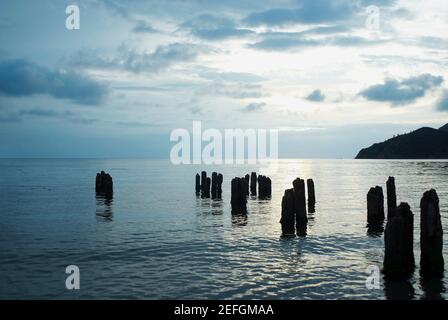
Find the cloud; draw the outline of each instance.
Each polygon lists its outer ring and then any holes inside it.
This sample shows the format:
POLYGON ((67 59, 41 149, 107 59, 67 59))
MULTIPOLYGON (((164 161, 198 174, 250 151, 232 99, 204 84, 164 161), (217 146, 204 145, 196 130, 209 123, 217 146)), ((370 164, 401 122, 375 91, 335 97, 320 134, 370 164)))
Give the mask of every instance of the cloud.
POLYGON ((254 112, 259 111, 267 104, 265 103, 250 103, 244 107, 242 111, 245 112, 254 112))
POLYGON ((52 70, 46 67, 40 66, 23 59, 17 59, 15 60, 8 60, 0 61, 0 94, 16 97, 31 96, 37 94, 46 94, 59 99, 68 99, 78 104, 91 105, 99 105, 108 92, 107 86, 81 74, 70 71, 60 70, 52 70))
POLYGON ((436 106, 438 111, 448 111, 448 90, 444 90, 442 95, 438 101, 436 106))
POLYGON ((327 37, 312 38, 308 37, 304 37, 302 32, 297 33, 293 32, 275 32, 273 33, 269 33, 264 35, 263 39, 255 43, 249 45, 249 47, 267 51, 281 51, 302 48, 308 48, 324 46, 349 47, 356 47, 374 45, 386 42, 383 40, 377 40, 379 39, 372 40, 358 36, 342 35, 327 37))
POLYGON ((336 0, 332 1, 326 0, 311 0, 313 1, 302 0, 298 8, 291 9, 287 8, 277 8, 249 14, 244 20, 245 23, 255 26, 263 25, 272 26, 280 26, 290 24, 315 24, 332 22, 344 20, 349 18, 354 14, 356 7, 353 1, 343 0, 336 0))
POLYGON ((310 101, 317 102, 321 102, 325 100, 325 96, 320 89, 316 89, 307 96, 306 99, 310 101))
POLYGON ((171 43, 171 44, 159 46, 151 52, 139 52, 135 50, 122 47, 117 56, 111 57, 103 56, 94 52, 81 51, 71 58, 70 64, 77 67, 100 69, 120 69, 136 73, 145 72, 152 72, 156 73, 164 70, 178 63, 190 62, 195 60, 202 53, 210 52, 211 50, 207 46, 188 43, 171 43))
POLYGON ((138 20, 136 24, 132 30, 135 33, 159 33, 159 30, 156 29, 146 22, 147 21, 142 20, 138 20))
POLYGON ((442 76, 434 76, 430 74, 423 74, 419 76, 411 77, 400 81, 393 79, 385 79, 384 84, 373 85, 362 91, 359 94, 368 100, 382 102, 389 102, 393 105, 402 105, 411 103, 424 96, 428 90, 430 90, 441 85, 444 80, 442 76))
POLYGON ((242 28, 238 28, 233 20, 229 18, 225 17, 219 17, 208 14, 204 14, 197 17, 193 19, 187 21, 180 26, 189 30, 191 34, 199 38, 212 41, 217 40, 221 40, 231 38, 240 38, 254 33, 254 31, 247 29, 242 28))

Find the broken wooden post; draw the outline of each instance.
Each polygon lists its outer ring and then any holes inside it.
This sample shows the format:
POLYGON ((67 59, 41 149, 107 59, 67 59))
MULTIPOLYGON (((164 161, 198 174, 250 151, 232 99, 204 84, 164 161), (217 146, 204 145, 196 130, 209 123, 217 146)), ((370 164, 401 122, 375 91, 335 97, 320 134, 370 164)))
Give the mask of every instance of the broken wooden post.
POLYGON ((306 207, 305 185, 305 181, 299 178, 298 178, 293 181, 293 187, 295 199, 294 210, 295 208, 296 227, 298 235, 303 235, 303 231, 306 230, 307 220, 308 222, 306 207))
POLYGON ((216 172, 212 172, 211 185, 211 197, 212 199, 216 199, 217 197, 217 178, 218 176, 216 172))
POLYGON ((281 219, 280 221, 282 229, 282 236, 295 236, 295 210, 294 205, 295 201, 294 190, 292 189, 286 189, 282 201, 281 219))
POLYGON ((196 195, 199 195, 201 190, 200 175, 198 174, 196 174, 195 181, 195 189, 196 195))
POLYGON ((315 211, 315 202, 316 204, 315 194, 314 181, 311 179, 307 179, 307 183, 308 199, 308 210, 310 213, 314 213, 315 211))
POLYGON ((113 180, 111 176, 103 171, 100 172, 102 173, 97 173, 96 177, 95 188, 96 193, 100 194, 104 194, 107 196, 112 196, 113 192, 113 180))
POLYGON ((389 177, 386 183, 387 191, 387 218, 389 219, 397 206, 396 191, 395 185, 395 181, 394 177, 389 176, 389 177))
POLYGON ((250 192, 252 196, 255 196, 257 193, 256 188, 257 190, 257 176, 256 172, 252 172, 251 174, 250 185, 250 192))
POLYGON ((377 224, 383 222, 384 218, 384 201, 383 190, 379 185, 375 187, 370 189, 367 195, 367 216, 368 224, 377 224))
POLYGON ((406 203, 401 203, 395 210, 390 219, 388 219, 386 226, 384 239, 385 247, 385 251, 383 269, 384 274, 389 277, 405 277, 410 275, 414 271, 415 265, 413 250, 413 214, 410 209, 410 206, 406 203))
POLYGON ((251 175, 247 174, 245 176, 245 187, 246 195, 249 195, 249 190, 250 180, 250 176, 251 175))
POLYGON ((237 177, 231 180, 231 200, 232 214, 243 214, 247 213, 247 201, 245 187, 245 178, 241 178, 237 177))
POLYGON ((201 174, 201 193, 202 197, 204 197, 206 190, 206 183, 207 175, 206 171, 202 171, 201 174))
POLYGON ((205 185, 203 197, 206 198, 210 198, 211 179, 210 177, 207 177, 205 181, 205 185))
POLYGON ((271 191, 272 193, 271 184, 271 179, 268 177, 261 175, 259 176, 258 177, 258 195, 259 199, 267 199, 271 197, 271 191))
POLYGON ((222 190, 223 176, 220 172, 217 177, 217 199, 221 199, 222 197, 222 190))
POLYGON ((433 188, 423 194, 420 204, 421 215, 420 216, 420 244, 421 248, 420 271, 420 275, 427 277, 439 277, 443 276, 444 269, 443 248, 443 233, 439 205, 439 199, 437 193, 433 188))

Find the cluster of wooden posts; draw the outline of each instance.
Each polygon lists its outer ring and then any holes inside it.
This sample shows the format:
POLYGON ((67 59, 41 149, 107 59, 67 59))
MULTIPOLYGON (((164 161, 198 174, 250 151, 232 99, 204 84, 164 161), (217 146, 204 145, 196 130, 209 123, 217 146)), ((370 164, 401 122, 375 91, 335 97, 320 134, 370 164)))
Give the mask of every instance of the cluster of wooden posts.
MULTIPOLYGON (((415 262, 413 249, 414 227, 414 216, 408 203, 402 202, 397 206, 396 190, 394 177, 390 177, 386 183, 387 193, 387 220, 384 237, 385 249, 383 268, 383 272, 386 276, 395 277, 403 277, 410 276, 413 272, 415 268, 415 262)), ((442 252, 443 246, 443 233, 439 205, 439 199, 436 190, 432 189, 423 193, 420 203, 420 247, 421 251, 420 262, 420 272, 423 277, 442 277, 444 270, 444 261, 442 252)), ((385 218, 384 207, 383 187, 377 186, 370 189, 367 195, 367 218, 369 227, 382 224, 385 218)))
MULTIPOLYGON (((305 188, 305 180, 298 178, 293 181, 293 188, 290 189, 286 189, 282 200, 281 220, 280 221, 282 229, 282 236, 295 236, 296 234, 300 236, 305 236, 307 227, 308 218, 307 214, 305 188)), ((315 196, 314 183, 312 179, 307 179, 308 199, 308 212, 314 212, 315 204, 316 201, 315 196)))
POLYGON ((222 191, 223 175, 220 173, 212 172, 212 177, 207 177, 207 172, 202 170, 201 175, 196 174, 195 186, 196 195, 199 196, 199 194, 202 198, 221 199, 222 195, 222 191))
POLYGON ((243 177, 236 177, 232 179, 231 184, 231 200, 232 214, 243 214, 247 213, 247 198, 249 195, 253 196, 257 196, 257 183, 258 185, 258 199, 270 199, 272 194, 272 183, 270 178, 263 175, 257 176, 256 172, 252 172, 251 175, 247 174, 243 177))
POLYGON ((98 195, 103 195, 107 197, 112 197, 113 193, 113 180, 111 176, 103 171, 99 172, 101 173, 97 173, 96 177, 95 186, 95 190, 98 195))

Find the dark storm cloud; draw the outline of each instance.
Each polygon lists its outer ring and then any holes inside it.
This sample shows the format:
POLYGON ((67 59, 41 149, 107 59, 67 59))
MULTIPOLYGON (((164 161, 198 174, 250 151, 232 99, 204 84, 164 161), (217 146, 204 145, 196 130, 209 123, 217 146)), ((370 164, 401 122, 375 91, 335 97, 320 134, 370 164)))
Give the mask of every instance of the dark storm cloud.
POLYGON ((8 60, 0 61, 0 94, 16 97, 31 96, 37 94, 46 94, 55 98, 68 99, 78 104, 91 105, 96 105, 100 103, 107 94, 108 88, 104 85, 84 75, 70 71, 58 70, 53 70, 46 67, 40 66, 23 59, 18 59, 14 60, 8 60))
POLYGON ((423 75, 408 78, 400 81, 395 79, 385 79, 385 83, 371 86, 360 92, 360 95, 368 100, 382 102, 389 102, 394 105, 402 105, 411 103, 422 97, 430 90, 441 85, 444 80, 442 76, 434 76, 430 74, 421 74, 423 75))

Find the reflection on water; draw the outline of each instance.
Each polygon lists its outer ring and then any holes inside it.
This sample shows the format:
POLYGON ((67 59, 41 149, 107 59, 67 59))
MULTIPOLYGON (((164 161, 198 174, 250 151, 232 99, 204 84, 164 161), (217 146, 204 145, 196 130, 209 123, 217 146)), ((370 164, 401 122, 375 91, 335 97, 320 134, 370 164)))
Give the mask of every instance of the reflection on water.
POLYGON ((112 221, 113 219, 113 212, 112 208, 113 202, 113 196, 111 195, 100 194, 96 194, 96 214, 97 218, 103 221, 112 221))
POLYGON ((374 223, 368 223, 367 226, 367 235, 373 237, 381 237, 384 231, 384 221, 380 221, 382 222, 374 223))
POLYGON ((442 295, 446 292, 445 286, 443 282, 443 279, 437 278, 430 278, 430 279, 421 277, 420 281, 420 285, 422 289, 423 293, 423 295, 420 299, 433 300, 441 300, 443 299, 442 295))
POLYGON ((232 226, 238 226, 236 227, 246 226, 248 221, 248 214, 244 214, 232 214, 231 217, 232 226))
POLYGON ((386 299, 391 300, 409 300, 415 298, 415 292, 414 288, 410 279, 389 279, 385 276, 385 283, 384 287, 385 295, 386 299))

